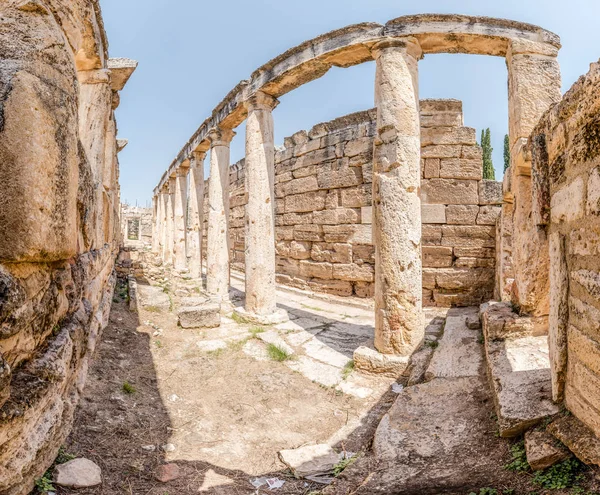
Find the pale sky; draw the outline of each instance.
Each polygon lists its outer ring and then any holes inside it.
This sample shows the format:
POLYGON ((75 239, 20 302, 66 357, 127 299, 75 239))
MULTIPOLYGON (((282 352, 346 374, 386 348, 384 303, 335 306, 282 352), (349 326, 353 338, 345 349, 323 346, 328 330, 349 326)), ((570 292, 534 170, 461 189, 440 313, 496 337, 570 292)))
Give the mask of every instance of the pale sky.
MULTIPOLYGON (((247 79, 255 69, 291 47, 329 31, 360 22, 384 22, 403 15, 422 13, 453 13, 499 17, 536 24, 560 35, 563 47, 559 54, 564 92, 600 57, 599 1, 595 0, 411 0, 252 0, 101 0, 111 57, 129 57, 139 61, 139 67, 122 93, 117 115, 120 138, 129 139, 129 145, 120 155, 122 201, 147 206, 159 179, 188 139, 222 99, 240 80, 247 79)), ((427 55, 419 64, 420 98, 456 98, 463 101, 465 126, 476 128, 478 138, 482 128, 491 127, 497 181, 502 178, 502 140, 507 132, 507 73, 504 58, 450 54, 446 55, 427 55)), ((295 132, 349 113, 373 107, 374 62, 346 69, 333 68, 324 76, 280 98, 281 103, 274 111, 276 145, 295 132)), ((244 128, 242 124, 232 144, 231 163, 244 157, 244 128)))

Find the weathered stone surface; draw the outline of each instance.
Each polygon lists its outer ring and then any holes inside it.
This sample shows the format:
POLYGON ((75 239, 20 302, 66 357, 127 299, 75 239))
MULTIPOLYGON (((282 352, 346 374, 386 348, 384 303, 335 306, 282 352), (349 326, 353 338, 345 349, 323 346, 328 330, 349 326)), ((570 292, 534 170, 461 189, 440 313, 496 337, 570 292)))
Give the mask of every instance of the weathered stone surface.
POLYGON ((490 180, 482 180, 479 184, 479 204, 486 205, 501 205, 503 201, 502 184, 503 183, 490 180))
POLYGON ((179 323, 182 328, 211 328, 218 327, 221 321, 220 314, 221 309, 220 304, 211 302, 209 302, 202 305, 180 308, 178 312, 178 317, 179 323))
POLYGON ((166 483, 174 480, 180 478, 180 469, 178 465, 174 463, 159 465, 155 472, 155 476, 156 480, 162 483, 166 483))
POLYGON ((362 346, 354 350, 353 357, 355 368, 364 372, 385 375, 394 377, 398 377, 405 371, 408 366, 410 361, 409 357, 390 354, 383 354, 374 349, 369 347, 362 346))
POLYGON ((450 205, 446 207, 446 216, 448 224, 459 225, 475 225, 479 212, 479 207, 475 205, 450 205))
POLYGON ((567 449, 557 444, 555 437, 545 431, 537 430, 531 430, 525 433, 525 445, 527 457, 527 461, 534 471, 545 469, 559 462, 568 458, 570 454, 567 449))
POLYGON ((553 416, 561 410, 552 401, 551 379, 547 338, 543 337, 526 337, 501 341, 493 341, 486 339, 487 364, 493 389, 500 434, 503 437, 517 436, 532 426, 536 425, 545 418, 553 416))
POLYGON ((479 204, 478 187, 478 182, 474 180, 450 179, 443 178, 435 179, 436 178, 423 181, 421 193, 423 202, 431 204, 479 204))
POLYGON ((520 316, 515 312, 511 303, 493 303, 482 305, 480 312, 481 316, 484 334, 491 341, 530 336, 535 337, 547 335, 548 331, 548 324, 547 317, 538 317, 520 316))
POLYGON ((480 367, 483 362, 483 354, 482 347, 478 340, 478 332, 469 329, 466 325, 466 315, 459 316, 447 316, 443 335, 429 365, 425 375, 426 380, 437 378, 453 378, 478 376, 480 367))
POLYGON ((59 465, 55 468, 54 479, 57 485, 70 488, 86 488, 96 486, 102 483, 101 470, 99 466, 90 460, 83 458, 78 458, 59 465))
POLYGON ((564 416, 555 420, 548 426, 547 431, 559 440, 565 445, 583 462, 590 465, 600 466, 600 439, 588 428, 579 420, 573 416, 564 416))

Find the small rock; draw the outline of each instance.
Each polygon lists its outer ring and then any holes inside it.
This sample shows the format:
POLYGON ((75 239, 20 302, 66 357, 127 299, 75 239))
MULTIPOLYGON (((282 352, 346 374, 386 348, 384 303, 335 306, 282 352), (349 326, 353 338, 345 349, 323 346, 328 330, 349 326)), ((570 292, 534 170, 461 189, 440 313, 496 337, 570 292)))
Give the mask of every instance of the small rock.
POLYGON ((541 470, 549 467, 556 463, 568 458, 569 454, 568 450, 561 446, 553 436, 544 431, 530 430, 525 435, 525 445, 528 463, 534 471, 541 470))
POLYGON ((101 474, 101 470, 99 466, 90 460, 85 458, 78 458, 63 464, 56 466, 54 473, 54 479, 56 483, 61 486, 75 488, 83 488, 96 486, 102 483, 101 474))
POLYGON ((155 472, 155 477, 159 482, 166 483, 173 480, 179 478, 180 474, 180 470, 178 465, 174 463, 168 463, 170 464, 165 464, 158 467, 155 472))
POLYGON ((480 319, 478 315, 468 315, 466 318, 466 325, 469 329, 474 330, 482 329, 481 328, 481 323, 480 319))
POLYGON ((574 416, 570 415, 559 418, 549 425, 547 429, 550 433, 564 444, 580 460, 586 464, 600 466, 600 439, 595 436, 594 432, 574 416))
POLYGON ((330 473, 341 458, 340 454, 336 453, 329 445, 324 444, 306 446, 290 450, 283 450, 279 452, 279 456, 282 462, 290 468, 295 477, 300 478, 317 475, 322 475, 330 473))
POLYGON ((156 446, 154 445, 146 445, 141 447, 143 448, 141 449, 148 451, 154 451, 156 450, 156 446))
POLYGON ((176 450, 176 446, 170 443, 168 444, 162 445, 161 447, 164 452, 172 452, 176 450))

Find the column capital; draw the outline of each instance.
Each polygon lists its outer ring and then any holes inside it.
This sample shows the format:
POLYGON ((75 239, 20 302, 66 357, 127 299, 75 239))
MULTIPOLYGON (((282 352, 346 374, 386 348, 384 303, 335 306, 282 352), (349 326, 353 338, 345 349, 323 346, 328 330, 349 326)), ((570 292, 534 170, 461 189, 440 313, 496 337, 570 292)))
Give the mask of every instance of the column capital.
POLYGON ((419 42, 415 37, 409 36, 404 37, 386 38, 374 44, 371 50, 374 59, 378 59, 381 54, 388 49, 398 49, 413 57, 418 60, 422 58, 422 50, 419 42))
POLYGON ((236 134, 232 129, 225 129, 218 127, 214 127, 207 132, 207 138, 210 142, 211 148, 217 146, 226 146, 228 147, 231 141, 236 134))
POLYGON ((185 177, 188 175, 189 169, 189 160, 187 163, 188 165, 186 166, 182 165, 176 169, 176 177, 185 177))
POLYGON ((267 94, 262 91, 258 91, 247 98, 244 104, 248 111, 261 110, 266 110, 271 111, 279 104, 279 100, 271 95, 267 94))
POLYGON ((190 159, 190 166, 193 167, 203 162, 206 156, 206 151, 197 151, 197 150, 192 152, 190 159))

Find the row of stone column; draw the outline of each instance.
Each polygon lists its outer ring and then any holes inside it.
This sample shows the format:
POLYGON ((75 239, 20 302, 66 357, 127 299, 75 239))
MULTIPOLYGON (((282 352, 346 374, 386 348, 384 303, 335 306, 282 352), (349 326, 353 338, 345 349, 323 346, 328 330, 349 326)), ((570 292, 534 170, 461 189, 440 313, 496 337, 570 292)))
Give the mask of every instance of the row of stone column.
MULTIPOLYGON (((246 299, 245 310, 249 317, 260 319, 270 318, 277 313, 275 291, 274 156, 274 139, 272 111, 279 101, 265 93, 259 92, 248 99, 246 105, 248 112, 246 131, 246 169, 248 189, 246 252, 246 299)), ((161 254, 164 261, 171 264, 177 271, 189 270, 191 277, 201 278, 202 264, 202 240, 204 189, 204 178, 203 169, 206 151, 197 151, 176 170, 154 198, 155 218, 153 244, 154 251, 161 254)), ((229 238, 228 231, 230 144, 235 134, 232 129, 214 128, 208 134, 210 157, 210 175, 208 183, 208 220, 206 263, 207 291, 216 301, 227 302, 229 298, 229 238)))
MULTIPOLYGON (((374 145, 373 168, 373 238, 375 248, 375 348, 385 355, 408 356, 422 341, 424 334, 422 311, 421 215, 420 192, 420 125, 418 89, 418 61, 422 55, 421 47, 414 37, 387 39, 374 45, 372 53, 376 63, 375 97, 377 109, 377 134, 374 145)), ((274 182, 274 144, 272 111, 279 102, 261 91, 249 97, 245 104, 248 112, 246 132, 246 187, 247 191, 245 257, 247 314, 267 318, 276 312, 275 281, 274 182)), ((186 254, 193 276, 199 276, 203 193, 202 163, 203 153, 198 152, 171 177, 157 199, 158 221, 163 225, 161 238, 163 258, 179 269, 186 268, 186 254), (183 218, 186 199, 186 179, 189 169, 194 171, 193 197, 187 228, 183 218)), ((227 300, 229 275, 228 221, 229 203, 229 145, 234 133, 229 129, 213 129, 209 134, 210 162, 207 273, 207 291, 221 300, 227 300)), ((544 75, 555 72, 555 55, 518 57, 513 53, 508 59, 513 87, 518 75, 527 72, 544 75), (544 69, 550 63, 552 70, 544 69)), ((515 114, 528 114, 527 87, 510 94, 511 135, 522 136, 516 131, 515 114)), ((554 93, 556 84, 552 76, 533 79, 536 92, 546 94, 549 86, 554 93)))

